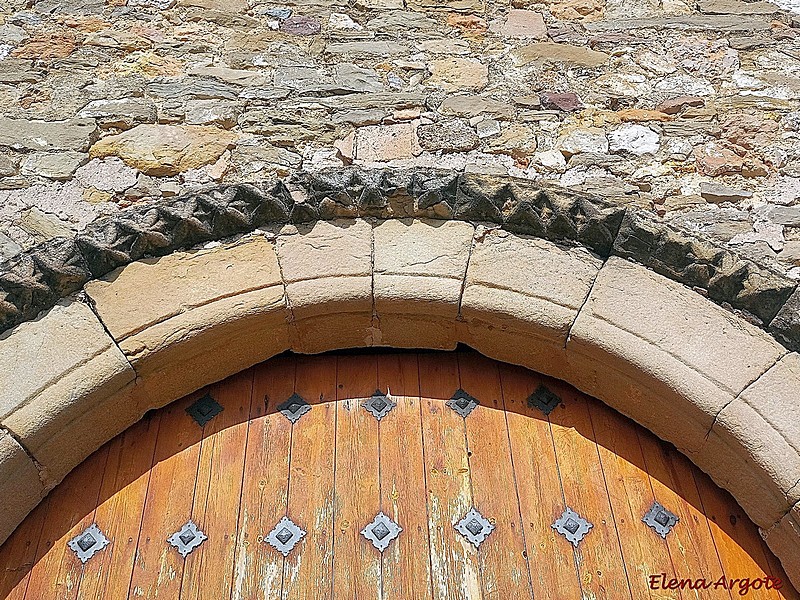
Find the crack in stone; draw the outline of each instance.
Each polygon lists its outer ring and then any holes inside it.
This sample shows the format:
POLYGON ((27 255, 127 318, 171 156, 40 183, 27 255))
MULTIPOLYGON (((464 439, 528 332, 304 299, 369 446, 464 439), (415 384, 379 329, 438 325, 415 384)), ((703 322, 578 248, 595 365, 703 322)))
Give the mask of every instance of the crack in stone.
POLYGON ((472 254, 475 247, 478 242, 482 242, 485 237, 489 232, 489 228, 479 231, 479 227, 483 226, 472 223, 474 230, 473 235, 471 240, 466 263, 460 289, 458 300, 456 320, 459 321, 463 321, 462 310, 462 305, 464 293, 466 288, 467 276, 471 261, 472 254))
POLYGON ((563 347, 566 351, 567 346, 571 339, 572 331, 585 306, 589 300, 595 285, 603 269, 606 266, 608 259, 604 259, 603 262, 594 277, 588 291, 577 311, 575 316, 567 331, 563 347))
POLYGON ((716 412, 708 429, 704 437, 705 442, 709 439, 711 433, 719 417, 724 410, 733 403, 741 398, 743 394, 765 376, 774 368, 775 368, 788 353, 788 351, 780 355, 773 364, 772 364, 743 387, 743 389, 727 402, 716 412))
POLYGON ((40 463, 17 435, 17 434, 7 427, 0 427, 0 432, 5 433, 14 440, 37 470, 37 475, 44 489, 46 490, 51 482, 49 480, 47 467, 40 463))

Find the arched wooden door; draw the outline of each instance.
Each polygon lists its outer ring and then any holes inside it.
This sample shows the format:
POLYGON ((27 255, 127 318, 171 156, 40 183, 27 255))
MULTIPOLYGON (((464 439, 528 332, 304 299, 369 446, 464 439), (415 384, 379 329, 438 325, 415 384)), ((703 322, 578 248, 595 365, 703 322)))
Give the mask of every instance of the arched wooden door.
POLYGON ((339 599, 640 599, 739 598, 798 598, 754 527, 730 497, 676 452, 630 421, 565 384, 470 353, 280 356, 151 414, 98 451, 56 488, 0 549, 0 596, 17 600, 158 598, 162 600, 339 599), (711 587, 695 589, 699 578, 711 587))

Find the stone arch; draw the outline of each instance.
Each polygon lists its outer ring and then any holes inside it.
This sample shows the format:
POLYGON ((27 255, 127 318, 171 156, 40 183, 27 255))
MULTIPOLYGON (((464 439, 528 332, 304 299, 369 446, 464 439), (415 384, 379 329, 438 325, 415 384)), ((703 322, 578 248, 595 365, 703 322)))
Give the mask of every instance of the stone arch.
POLYGON ((6 510, 0 518, 0 536, 4 540, 33 506, 88 454, 153 409, 286 350, 308 354, 347 347, 381 346, 448 349, 462 342, 489 356, 562 379, 627 415, 677 447, 732 494, 758 526, 796 585, 800 580, 800 484, 800 433, 796 396, 800 386, 800 362, 792 347, 793 286, 762 267, 627 210, 604 206, 589 198, 510 180, 441 173, 351 172, 328 176, 303 176, 265 188, 239 187, 176 200, 172 205, 138 207, 115 219, 99 223, 75 240, 36 250, 3 267, 3 319, 14 327, 0 336, 0 449, 0 481, 6 510))

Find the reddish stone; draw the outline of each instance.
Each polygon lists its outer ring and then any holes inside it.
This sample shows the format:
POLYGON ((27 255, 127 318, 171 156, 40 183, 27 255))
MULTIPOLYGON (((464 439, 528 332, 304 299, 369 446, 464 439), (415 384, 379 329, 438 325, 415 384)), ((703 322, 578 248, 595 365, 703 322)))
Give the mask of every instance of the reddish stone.
POLYGON ((667 100, 658 106, 657 110, 667 114, 677 114, 686 107, 702 107, 705 105, 705 101, 702 97, 694 96, 682 96, 667 100))
POLYGON ((565 93, 560 93, 544 92, 539 95, 542 108, 552 110, 560 110, 566 112, 570 112, 582 109, 584 106, 577 95, 571 92, 565 93))
POLYGON ((321 26, 319 22, 313 18, 301 16, 293 16, 281 22, 280 29, 284 32, 295 35, 306 36, 318 34, 321 30, 321 26))
POLYGON ((744 159, 732 151, 715 142, 711 142, 703 146, 700 146, 694 149, 694 154, 696 161, 697 172, 704 175, 713 176, 728 174, 741 173, 744 165, 744 159))

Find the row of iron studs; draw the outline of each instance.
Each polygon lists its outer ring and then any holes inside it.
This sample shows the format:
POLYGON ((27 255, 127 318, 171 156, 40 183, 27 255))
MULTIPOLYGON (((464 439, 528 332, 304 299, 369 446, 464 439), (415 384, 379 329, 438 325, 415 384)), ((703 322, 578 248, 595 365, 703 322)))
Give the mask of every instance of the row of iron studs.
MULTIPOLYGON (((381 511, 361 530, 361 534, 378 550, 382 553, 403 530, 401 526, 381 511)), ((286 557, 308 533, 285 515, 263 540, 286 557)), ((496 526, 481 514, 475 507, 453 526, 466 539, 478 549, 496 526)), ((83 563, 87 562, 93 555, 111 543, 96 524, 92 525, 67 543, 83 563)), ((576 547, 594 525, 567 507, 552 527, 576 547)), ((181 529, 166 539, 184 558, 207 539, 206 535, 191 519, 181 529)), ((664 539, 679 518, 655 501, 642 520, 664 539)))
MULTIPOLYGON (((382 553, 402 531, 402 527, 381 511, 360 533, 382 553)), ((263 540, 286 557, 307 533, 287 517, 283 517, 263 540)), ((496 527, 474 507, 453 527, 477 549, 496 527)), ((111 543, 95 523, 67 543, 84 564, 95 554, 111 543)), ((576 547, 593 527, 593 524, 568 507, 551 526, 576 547)), ((167 540, 184 558, 208 538, 191 519, 167 540)), ((680 519, 656 500, 641 520, 664 539, 680 519)), ((210 394, 206 394, 187 408, 187 413, 202 427, 224 409, 210 394)), ((544 385, 540 385, 527 399, 528 406, 548 415, 561 403, 561 399, 544 385)), ((386 416, 396 405, 389 395, 377 390, 374 394, 361 403, 362 407, 379 420, 386 416)), ((278 410, 293 424, 313 408, 301 396, 295 393, 278 406, 278 410)), ((445 404, 465 419, 479 404, 479 400, 459 388, 445 404)))

